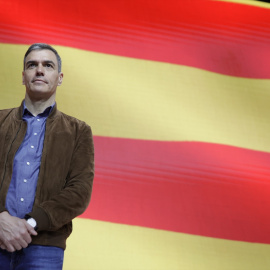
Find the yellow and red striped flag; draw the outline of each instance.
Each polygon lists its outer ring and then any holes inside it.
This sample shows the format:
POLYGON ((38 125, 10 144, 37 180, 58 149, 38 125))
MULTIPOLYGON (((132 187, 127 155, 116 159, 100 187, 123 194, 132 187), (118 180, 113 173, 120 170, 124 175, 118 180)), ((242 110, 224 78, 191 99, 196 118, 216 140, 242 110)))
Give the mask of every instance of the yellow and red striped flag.
POLYGON ((60 1, 0 0, 0 58, 1 108, 18 106, 25 95, 21 81, 23 55, 30 44, 37 42, 46 42, 56 47, 63 60, 64 82, 57 94, 58 107, 63 111, 87 122, 93 128, 96 157, 96 171, 92 200, 86 212, 74 221, 74 232, 68 241, 64 269, 128 270, 222 269, 270 269, 270 199, 270 159, 269 126, 270 105, 270 4, 253 1, 220 1, 202 0, 184 1, 138 0, 60 1))

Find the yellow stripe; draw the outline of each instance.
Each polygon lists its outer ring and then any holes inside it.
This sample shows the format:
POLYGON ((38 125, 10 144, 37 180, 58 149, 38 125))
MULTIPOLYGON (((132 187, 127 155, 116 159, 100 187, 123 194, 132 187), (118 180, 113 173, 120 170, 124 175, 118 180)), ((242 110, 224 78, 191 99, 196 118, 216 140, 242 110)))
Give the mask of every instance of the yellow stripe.
POLYGON ((269 3, 263 2, 252 0, 211 0, 213 1, 230 2, 235 3, 248 5, 260 7, 265 8, 270 8, 270 7, 269 3))
POLYGON ((249 243, 218 239, 184 234, 132 226, 109 223, 77 218, 74 223, 74 231, 72 235, 68 240, 64 264, 64 270, 115 270, 162 270, 166 269, 171 270, 207 270, 211 269, 226 270, 239 270, 270 269, 270 245, 249 243))
MULTIPOLYGON (((237 78, 218 74, 190 67, 103 54, 62 47, 57 47, 63 59, 64 73, 64 83, 58 90, 58 105, 61 110, 86 121, 93 127, 94 135, 139 139, 173 141, 198 141, 224 144, 265 151, 270 151, 269 137, 270 129, 269 121, 270 109, 270 80, 237 78)), ((26 46, 0 44, 0 58, 4 64, 0 69, 0 81, 2 89, 0 101, 0 107, 17 106, 23 97, 24 89, 21 85, 21 77, 22 57, 27 48, 26 46)))

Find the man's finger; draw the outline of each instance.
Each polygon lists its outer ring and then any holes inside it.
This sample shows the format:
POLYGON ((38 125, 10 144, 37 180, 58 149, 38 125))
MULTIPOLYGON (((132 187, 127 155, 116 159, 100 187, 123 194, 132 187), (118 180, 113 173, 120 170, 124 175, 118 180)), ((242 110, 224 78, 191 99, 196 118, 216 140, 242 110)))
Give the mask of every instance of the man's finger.
MULTIPOLYGON (((20 241, 20 245, 22 248, 26 248, 28 246, 28 242, 27 242, 23 240, 20 241)), ((31 241, 30 240, 30 242, 31 242, 31 241)))
POLYGON ((24 243, 26 242, 21 240, 23 239, 18 238, 20 237, 18 236, 8 242, 7 244, 7 242, 5 243, 8 249, 8 251, 12 250, 13 248, 14 250, 10 252, 12 252, 16 250, 18 250, 22 249, 22 245, 21 242, 25 242, 24 243))
POLYGON ((29 234, 36 236, 38 234, 34 228, 29 224, 28 225, 27 221, 25 221, 25 225, 27 229, 29 234))
POLYGON ((25 242, 28 244, 32 242, 32 238, 28 230, 28 228, 25 228, 25 231, 21 233, 21 237, 20 240, 22 244, 25 242))
POLYGON ((6 244, 6 250, 10 252, 14 252, 16 249, 10 244, 6 244))

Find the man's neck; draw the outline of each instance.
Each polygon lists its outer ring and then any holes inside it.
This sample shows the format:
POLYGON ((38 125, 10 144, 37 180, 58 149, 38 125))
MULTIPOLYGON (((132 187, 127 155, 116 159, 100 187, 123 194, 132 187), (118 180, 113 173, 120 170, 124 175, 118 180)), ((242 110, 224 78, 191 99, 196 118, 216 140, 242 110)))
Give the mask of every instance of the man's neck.
POLYGON ((52 106, 55 102, 55 98, 56 97, 52 96, 47 100, 36 100, 34 101, 30 99, 28 95, 26 95, 25 98, 25 104, 27 108, 32 114, 32 115, 36 116, 41 113, 45 111, 44 110, 50 106, 52 106))

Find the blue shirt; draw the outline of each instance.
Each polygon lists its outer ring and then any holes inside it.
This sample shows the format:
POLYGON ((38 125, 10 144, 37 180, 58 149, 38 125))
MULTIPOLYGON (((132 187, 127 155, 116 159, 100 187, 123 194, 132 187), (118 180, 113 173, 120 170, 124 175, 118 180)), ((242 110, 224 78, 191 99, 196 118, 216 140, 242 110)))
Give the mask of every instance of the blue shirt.
POLYGON ((28 110, 24 103, 23 120, 27 122, 27 131, 24 139, 14 158, 12 178, 6 198, 6 207, 9 213, 13 216, 23 218, 26 214, 31 212, 35 198, 36 189, 42 154, 45 133, 46 121, 54 105, 49 107, 42 113, 34 117, 28 110))

